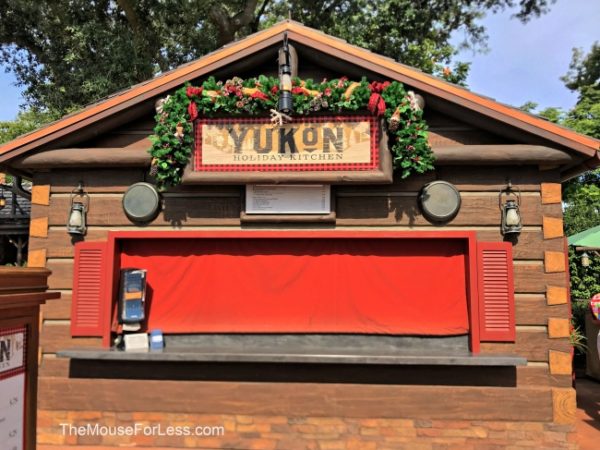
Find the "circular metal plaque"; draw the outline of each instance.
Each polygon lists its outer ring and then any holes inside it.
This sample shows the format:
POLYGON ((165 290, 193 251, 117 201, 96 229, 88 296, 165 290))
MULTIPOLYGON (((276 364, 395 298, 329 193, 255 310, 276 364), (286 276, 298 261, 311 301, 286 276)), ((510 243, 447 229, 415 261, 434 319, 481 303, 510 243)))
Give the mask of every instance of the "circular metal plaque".
POLYGON ((130 186, 123 196, 123 208, 125 213, 129 219, 135 222, 147 222, 155 218, 158 213, 160 206, 160 196, 154 185, 143 182, 139 182, 130 186))
POLYGON ((419 196, 419 202, 424 215, 431 221, 438 222, 445 222, 451 220, 458 212, 460 208, 461 202, 460 194, 454 185, 444 181, 435 181, 428 184, 423 187, 419 196))

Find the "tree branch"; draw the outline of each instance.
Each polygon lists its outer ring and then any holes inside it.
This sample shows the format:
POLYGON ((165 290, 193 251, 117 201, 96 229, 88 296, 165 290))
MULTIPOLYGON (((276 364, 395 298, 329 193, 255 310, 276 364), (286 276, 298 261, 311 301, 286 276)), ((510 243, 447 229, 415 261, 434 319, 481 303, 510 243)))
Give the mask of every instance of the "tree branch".
POLYGON ((258 31, 258 28, 260 23, 260 19, 264 13, 268 4, 270 0, 264 0, 262 5, 256 16, 253 21, 250 28, 251 28, 251 32, 254 33, 258 31))
POLYGON ((226 9, 220 4, 214 4, 209 13, 209 17, 216 26, 218 30, 218 43, 220 47, 227 44, 235 39, 235 33, 252 22, 254 18, 254 12, 257 6, 258 0, 247 0, 243 10, 239 12, 232 17, 230 17, 226 9))
POLYGON ((237 31, 241 28, 250 24, 254 18, 254 12, 257 6, 258 0, 247 0, 246 4, 243 10, 238 13, 232 18, 232 22, 237 31))
POLYGON ((116 0, 118 5, 124 12, 127 20, 131 26, 133 31, 134 31, 134 35, 138 36, 141 30, 141 22, 139 17, 133 6, 129 0, 116 0))
POLYGON ((215 7, 210 8, 209 16, 210 20, 215 24, 218 30, 218 37, 217 41, 219 46, 222 46, 233 40, 233 34, 231 30, 230 22, 227 13, 222 6, 215 7))

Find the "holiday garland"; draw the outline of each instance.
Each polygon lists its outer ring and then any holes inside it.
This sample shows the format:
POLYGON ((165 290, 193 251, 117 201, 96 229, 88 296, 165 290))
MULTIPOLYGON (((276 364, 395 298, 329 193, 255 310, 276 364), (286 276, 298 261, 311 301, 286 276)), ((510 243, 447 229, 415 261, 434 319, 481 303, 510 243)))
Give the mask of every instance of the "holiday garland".
MULTIPOLYGON (((277 108, 279 92, 279 78, 261 76, 244 80, 236 77, 223 83, 211 77, 202 83, 201 87, 194 87, 188 84, 157 104, 156 122, 150 153, 152 157, 151 170, 160 189, 164 189, 179 184, 185 167, 192 156, 194 143, 193 123, 200 116, 209 117, 233 115, 267 115, 270 110, 277 108)), ((369 82, 364 78, 360 81, 351 81, 344 77, 320 82, 294 78, 292 91, 294 115, 307 115, 317 112, 328 112, 339 113, 363 110, 368 110, 374 115, 385 118, 390 139, 390 148, 393 158, 394 169, 400 172, 401 177, 405 178, 414 173, 422 173, 433 169, 434 156, 427 140, 427 126, 422 117, 423 112, 414 93, 406 90, 400 82, 369 82)))

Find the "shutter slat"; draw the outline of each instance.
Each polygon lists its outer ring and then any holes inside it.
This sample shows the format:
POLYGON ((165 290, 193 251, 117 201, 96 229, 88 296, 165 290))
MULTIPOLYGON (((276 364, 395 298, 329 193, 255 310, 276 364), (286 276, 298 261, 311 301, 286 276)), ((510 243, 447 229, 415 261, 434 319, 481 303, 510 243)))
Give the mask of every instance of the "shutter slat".
POLYGON ((81 242, 76 244, 75 251, 71 323, 71 336, 103 336, 103 307, 105 282, 106 242, 81 242))
POLYGON ((512 253, 512 245, 507 242, 479 242, 477 246, 478 250, 478 275, 480 340, 496 342, 515 342, 515 322, 512 253))

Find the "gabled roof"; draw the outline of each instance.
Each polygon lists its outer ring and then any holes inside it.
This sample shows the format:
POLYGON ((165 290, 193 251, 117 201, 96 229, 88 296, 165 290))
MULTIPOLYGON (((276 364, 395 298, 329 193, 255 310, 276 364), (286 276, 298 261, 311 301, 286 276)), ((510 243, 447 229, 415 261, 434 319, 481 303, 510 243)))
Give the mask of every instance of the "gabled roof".
POLYGON ((220 69, 251 54, 281 42, 286 31, 290 40, 379 74, 388 79, 400 81, 422 92, 442 99, 526 132, 568 148, 586 157, 597 161, 600 141, 583 135, 512 107, 500 103, 438 78, 353 45, 293 21, 287 20, 221 48, 192 62, 150 80, 127 89, 49 125, 0 146, 0 161, 5 163, 21 154, 50 144, 55 140, 107 118, 112 115, 161 95, 189 81, 220 69))

